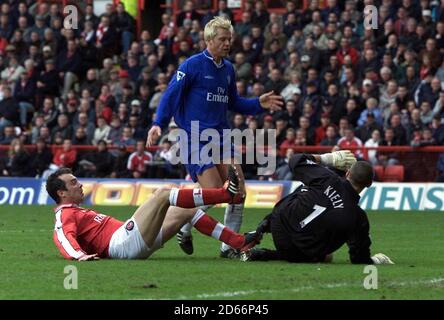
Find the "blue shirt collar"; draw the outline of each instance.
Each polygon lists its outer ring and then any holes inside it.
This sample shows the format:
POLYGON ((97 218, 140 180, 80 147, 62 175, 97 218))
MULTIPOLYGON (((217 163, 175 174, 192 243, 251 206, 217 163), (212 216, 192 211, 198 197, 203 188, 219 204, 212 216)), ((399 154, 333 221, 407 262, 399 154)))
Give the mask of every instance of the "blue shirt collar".
POLYGON ((208 59, 212 61, 217 68, 220 68, 224 66, 225 65, 224 60, 222 57, 221 62, 222 63, 218 64, 214 61, 214 59, 208 51, 206 48, 203 52, 203 55, 208 59))

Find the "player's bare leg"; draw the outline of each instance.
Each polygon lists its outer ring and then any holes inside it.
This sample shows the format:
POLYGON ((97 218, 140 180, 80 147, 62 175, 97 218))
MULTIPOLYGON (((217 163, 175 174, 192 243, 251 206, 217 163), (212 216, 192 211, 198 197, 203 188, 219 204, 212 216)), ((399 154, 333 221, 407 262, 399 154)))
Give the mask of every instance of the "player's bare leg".
MULTIPOLYGON (((220 203, 235 200, 238 192, 237 183, 233 183, 230 188, 193 189, 161 188, 157 190, 147 201, 138 208, 133 216, 139 228, 141 234, 148 246, 152 246, 159 232, 168 211, 170 216, 177 217, 175 221, 182 224, 178 227, 191 220, 196 212, 196 206, 203 205, 220 203), (182 208, 176 207, 170 207, 171 205, 184 207, 182 208), (192 208, 187 210, 183 208, 192 208)), ((176 232, 179 230, 176 227, 176 232)))
POLYGON ((170 189, 159 188, 161 189, 156 190, 150 198, 137 209, 133 216, 136 222, 142 237, 148 246, 148 247, 152 247, 154 243, 156 238, 159 233, 165 218, 167 212, 170 205, 169 199, 170 193, 170 189))

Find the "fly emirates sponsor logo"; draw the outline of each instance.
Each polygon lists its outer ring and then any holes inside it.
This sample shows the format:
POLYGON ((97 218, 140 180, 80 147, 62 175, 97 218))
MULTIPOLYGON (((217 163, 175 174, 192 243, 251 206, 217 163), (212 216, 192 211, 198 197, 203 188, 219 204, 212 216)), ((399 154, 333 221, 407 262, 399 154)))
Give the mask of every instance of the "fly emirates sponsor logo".
POLYGON ((217 93, 208 92, 207 95, 207 101, 210 102, 228 103, 229 98, 227 94, 226 96, 226 89, 222 88, 223 87, 218 87, 217 89, 217 93))

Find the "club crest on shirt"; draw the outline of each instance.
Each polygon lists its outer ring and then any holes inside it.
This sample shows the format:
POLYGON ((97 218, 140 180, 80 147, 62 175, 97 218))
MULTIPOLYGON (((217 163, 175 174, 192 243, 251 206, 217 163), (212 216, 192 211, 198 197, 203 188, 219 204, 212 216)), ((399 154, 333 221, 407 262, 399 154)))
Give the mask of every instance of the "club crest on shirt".
POLYGON ((129 231, 133 230, 134 226, 134 222, 132 221, 130 221, 126 224, 125 229, 129 231))
POLYGON ((181 71, 177 71, 176 78, 177 82, 178 81, 182 80, 185 76, 186 75, 185 73, 181 71))

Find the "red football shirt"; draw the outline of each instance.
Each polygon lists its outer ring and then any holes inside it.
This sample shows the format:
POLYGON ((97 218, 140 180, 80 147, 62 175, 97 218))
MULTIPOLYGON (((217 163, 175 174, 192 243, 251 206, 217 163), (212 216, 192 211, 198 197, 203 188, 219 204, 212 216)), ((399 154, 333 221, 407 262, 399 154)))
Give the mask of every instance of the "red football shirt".
POLYGON ((108 257, 108 250, 110 241, 113 234, 124 223, 114 218, 101 214, 93 210, 82 208, 74 204, 63 204, 54 209, 55 213, 55 224, 53 240, 63 257, 67 259, 77 259, 86 254, 93 254, 97 253, 99 257, 105 258, 108 257))

